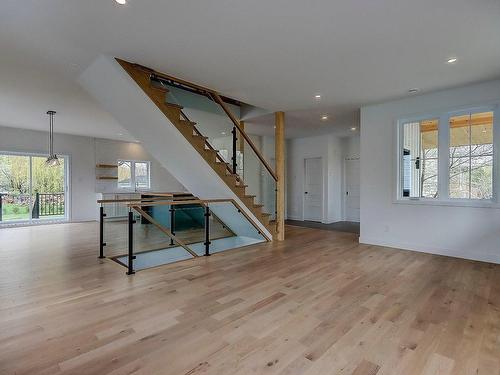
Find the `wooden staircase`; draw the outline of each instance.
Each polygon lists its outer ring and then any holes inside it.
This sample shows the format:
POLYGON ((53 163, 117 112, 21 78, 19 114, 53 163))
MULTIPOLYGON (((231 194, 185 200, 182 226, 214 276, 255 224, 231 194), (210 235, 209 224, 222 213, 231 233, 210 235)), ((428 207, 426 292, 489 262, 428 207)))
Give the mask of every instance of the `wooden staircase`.
MULTIPOLYGON (((144 67, 118 59, 117 61, 130 76, 194 148, 254 215, 268 230, 274 236, 276 233, 276 222, 270 220, 271 214, 263 211, 263 205, 255 203, 255 196, 246 194, 247 187, 241 177, 233 173, 231 167, 222 157, 210 144, 207 137, 203 136, 196 127, 196 123, 189 120, 182 110, 182 106, 175 104, 166 102, 167 94, 169 91, 167 88, 159 87, 152 84, 151 79, 151 74, 161 74, 144 67)), ((262 162, 269 168, 268 164, 261 158, 262 162)), ((217 95, 216 99, 221 99, 217 95)), ((255 151, 255 146, 251 144, 255 151)), ((235 118, 231 118, 234 122, 235 118)), ((240 132, 243 130, 238 128, 240 132)), ((246 137, 249 142, 251 141, 246 137)))

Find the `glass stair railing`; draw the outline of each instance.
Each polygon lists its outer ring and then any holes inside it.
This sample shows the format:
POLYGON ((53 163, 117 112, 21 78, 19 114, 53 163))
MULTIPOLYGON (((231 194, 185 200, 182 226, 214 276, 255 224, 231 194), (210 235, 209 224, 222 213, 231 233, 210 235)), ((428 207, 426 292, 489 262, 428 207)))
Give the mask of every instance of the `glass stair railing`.
POLYGON ((167 200, 136 200, 118 202, 118 210, 116 201, 100 201, 100 258, 108 257, 127 268, 127 274, 132 274, 137 271, 233 249, 263 242, 269 239, 262 234, 257 224, 232 200, 203 200, 194 199, 181 201, 167 200))
MULTIPOLYGON (((152 87, 161 88, 167 90, 165 99, 166 103, 174 105, 180 108, 180 116, 187 126, 192 127, 192 138, 204 148, 212 150, 216 155, 217 161, 226 175, 231 176, 235 179, 234 185, 237 194, 244 204, 266 225, 276 217, 276 184, 277 178, 272 166, 273 161, 263 155, 263 148, 260 137, 246 134, 239 121, 240 113, 240 107, 236 105, 225 103, 218 94, 189 88, 174 81, 152 74, 150 78, 152 87)), ((225 181, 229 184, 233 183, 229 180, 225 181)))

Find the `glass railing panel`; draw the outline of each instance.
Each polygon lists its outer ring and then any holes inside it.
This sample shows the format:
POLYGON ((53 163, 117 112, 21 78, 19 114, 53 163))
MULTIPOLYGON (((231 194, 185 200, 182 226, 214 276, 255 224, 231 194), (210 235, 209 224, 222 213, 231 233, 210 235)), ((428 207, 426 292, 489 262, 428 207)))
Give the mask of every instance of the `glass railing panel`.
MULTIPOLYGON (((244 241, 248 241, 248 244, 265 241, 266 239, 262 234, 259 228, 251 222, 239 208, 232 201, 223 201, 221 202, 207 202, 207 204, 210 209, 211 214, 219 221, 232 233, 232 237, 238 237, 244 241)), ((216 252, 218 247, 214 244, 215 240, 220 239, 228 238, 228 236, 217 237, 213 231, 211 231, 210 238, 213 244, 211 248, 216 252)), ((234 243, 235 239, 232 240, 234 243)))
MULTIPOLYGON (((153 218, 154 221, 170 231, 180 240, 184 243, 188 244, 198 242, 204 240, 204 226, 205 224, 204 209, 202 205, 198 203, 186 203, 176 202, 172 205, 165 202, 153 204, 142 205, 141 209, 153 218)), ((141 222, 143 226, 143 232, 151 231, 150 227, 159 230, 157 226, 151 224, 147 217, 141 216, 141 222)))
MULTIPOLYGON (((129 206, 130 211, 133 218, 132 225, 132 237, 130 237, 129 226, 129 222, 127 219, 127 244, 132 238, 132 249, 127 245, 127 252, 113 259, 119 263, 127 267, 129 272, 155 267, 192 258, 196 256, 184 242, 175 236, 179 233, 185 233, 186 228, 193 229, 195 232, 196 220, 190 218, 186 218, 186 214, 181 210, 170 211, 175 205, 168 202, 143 202, 135 204, 129 206), (179 217, 180 228, 179 232, 175 230, 176 217, 179 217)), ((194 240, 197 241, 199 236, 194 235, 194 240)))
MULTIPOLYGON (((254 203, 262 205, 262 211, 271 215, 271 220, 274 220, 276 216, 276 181, 268 170, 251 149, 249 145, 245 145, 245 164, 243 178, 247 186, 246 190, 246 194, 255 196, 254 203)), ((269 157, 268 163, 274 171, 275 162, 274 157, 269 157)), ((262 136, 256 144, 257 145, 262 145, 262 136)), ((269 154, 262 152, 264 156, 269 154)))
POLYGON ((103 242, 105 243, 104 250, 104 255, 109 257, 126 253, 128 249, 128 208, 124 202, 110 202, 108 203, 102 203, 103 211, 105 215, 103 219, 103 242))
MULTIPOLYGON (((206 96, 167 84, 163 84, 169 91, 166 97, 167 102, 183 106, 183 112, 189 120, 195 122, 195 126, 202 135, 209 138, 207 140, 214 149, 219 151, 219 153, 226 162, 232 165, 233 147, 233 140, 232 133, 234 125, 224 112, 219 105, 206 96)), ((232 111, 239 117, 239 107, 231 105, 229 105, 232 111)))
POLYGON ((139 270, 150 268, 196 257, 242 247, 266 241, 257 224, 253 223, 233 201, 142 201, 133 203, 127 202, 111 202, 101 203, 104 216, 102 222, 103 230, 104 256, 112 259, 126 267, 129 274, 139 270))

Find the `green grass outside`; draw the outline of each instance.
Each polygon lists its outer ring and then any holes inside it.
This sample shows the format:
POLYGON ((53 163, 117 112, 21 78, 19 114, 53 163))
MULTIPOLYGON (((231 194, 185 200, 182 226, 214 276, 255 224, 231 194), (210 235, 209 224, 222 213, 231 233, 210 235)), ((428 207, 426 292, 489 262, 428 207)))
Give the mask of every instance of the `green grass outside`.
MULTIPOLYGON (((29 220, 30 215, 29 212, 29 205, 23 205, 8 203, 3 203, 2 208, 2 222, 17 220, 29 220)), ((59 215, 55 215, 45 216, 39 217, 41 218, 54 219, 59 218, 63 218, 64 214, 59 215)))
POLYGON ((2 208, 2 221, 21 220, 29 220, 29 205, 22 205, 7 203, 3 203, 2 208))

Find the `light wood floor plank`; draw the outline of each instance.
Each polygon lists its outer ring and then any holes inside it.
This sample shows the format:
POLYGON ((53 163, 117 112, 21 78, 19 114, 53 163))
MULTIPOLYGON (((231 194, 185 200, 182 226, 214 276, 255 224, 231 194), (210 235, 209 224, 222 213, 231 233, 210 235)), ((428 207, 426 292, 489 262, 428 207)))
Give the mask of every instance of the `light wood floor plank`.
POLYGON ((500 265, 491 264, 359 244, 354 234, 288 226, 285 242, 265 243, 138 272, 133 276, 125 276, 125 268, 108 259, 97 260, 98 225, 94 222, 32 227, 0 229, 0 374, 216 374, 321 374, 385 375, 390 374, 473 374, 500 375, 500 265))

